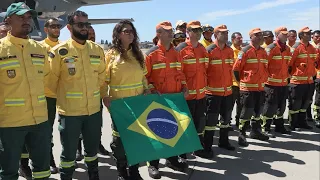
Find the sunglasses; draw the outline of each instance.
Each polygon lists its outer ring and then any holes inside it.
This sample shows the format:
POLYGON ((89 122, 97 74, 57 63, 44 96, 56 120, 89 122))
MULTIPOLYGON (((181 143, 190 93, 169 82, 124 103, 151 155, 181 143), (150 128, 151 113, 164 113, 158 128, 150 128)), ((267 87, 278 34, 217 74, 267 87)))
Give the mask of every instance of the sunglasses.
POLYGON ((130 30, 126 29, 121 31, 124 32, 122 33, 129 35, 130 34, 134 34, 134 30, 130 30))
POLYGON ((190 30, 193 32, 196 33, 202 33, 203 32, 202 28, 195 28, 190 30))
POLYGON ((214 29, 211 27, 204 27, 203 30, 205 32, 213 32, 214 29))
POLYGON ((174 35, 174 39, 185 38, 186 38, 186 34, 182 33, 178 33, 174 35))
POLYGON ((77 22, 79 23, 74 23, 71 25, 77 25, 77 27, 81 29, 86 28, 90 28, 91 27, 91 23, 87 22, 77 22))
POLYGON ((177 26, 177 28, 179 28, 186 29, 186 25, 184 24, 185 25, 177 26))
POLYGON ((60 24, 52 24, 48 26, 49 28, 54 29, 61 29, 62 27, 62 25, 60 24))

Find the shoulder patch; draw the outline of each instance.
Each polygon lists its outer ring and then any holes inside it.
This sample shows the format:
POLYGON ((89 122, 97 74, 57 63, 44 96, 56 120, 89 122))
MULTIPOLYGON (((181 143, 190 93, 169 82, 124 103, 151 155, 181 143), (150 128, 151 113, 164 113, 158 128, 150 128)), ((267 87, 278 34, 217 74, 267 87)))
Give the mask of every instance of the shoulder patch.
POLYGON ((185 42, 183 42, 179 44, 176 48, 176 49, 179 53, 183 48, 187 47, 187 43, 185 42))
POLYGON ((59 55, 64 56, 68 54, 68 50, 64 47, 61 48, 60 47, 58 51, 59 55))
POLYGON ((266 49, 268 48, 271 49, 272 49, 277 46, 276 45, 275 43, 272 43, 266 47, 266 49))
POLYGON ((210 45, 206 48, 206 49, 208 53, 209 53, 217 47, 216 44, 212 44, 210 45))
POLYGON ((238 55, 237 59, 241 60, 244 53, 245 52, 241 51, 238 53, 238 55))
POLYGON ((155 46, 153 47, 146 52, 146 54, 147 56, 158 49, 160 48, 157 46, 155 46))
POLYGON ((248 45, 244 47, 240 50, 244 53, 245 53, 250 49, 253 47, 250 45, 248 45))

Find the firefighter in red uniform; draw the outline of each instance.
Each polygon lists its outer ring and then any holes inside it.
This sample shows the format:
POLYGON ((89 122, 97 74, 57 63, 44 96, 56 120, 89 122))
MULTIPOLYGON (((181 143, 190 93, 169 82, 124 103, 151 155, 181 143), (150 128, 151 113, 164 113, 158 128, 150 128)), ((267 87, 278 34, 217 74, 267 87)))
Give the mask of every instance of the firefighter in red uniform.
POLYGON ((250 137, 256 139, 263 140, 267 140, 270 138, 262 132, 261 125, 261 120, 260 115, 263 107, 264 99, 264 83, 266 82, 268 75, 267 65, 268 63, 267 58, 267 54, 264 49, 260 47, 263 41, 262 32, 260 28, 255 28, 250 30, 249 34, 251 41, 250 45, 245 47, 239 52, 238 57, 233 67, 234 75, 237 81, 240 81, 240 101, 242 108, 240 116, 239 135, 238 142, 240 146, 247 146, 249 145, 246 139, 246 129, 248 129, 250 120, 252 128, 251 127, 250 137))
MULTIPOLYGON (((172 26, 170 22, 165 21, 160 23, 156 27, 156 32, 159 39, 157 46, 153 47, 146 54, 146 64, 147 72, 146 76, 152 93, 174 93, 183 92, 186 98, 188 96, 188 89, 186 84, 185 77, 182 70, 181 59, 178 51, 176 51, 172 43, 173 35, 173 31, 172 26)), ((167 159, 165 165, 175 170, 181 171, 183 172, 188 166, 186 162, 179 161, 178 156, 174 156, 167 159)), ((148 163, 148 171, 151 178, 157 179, 161 178, 159 171, 159 160, 155 160, 148 163)))

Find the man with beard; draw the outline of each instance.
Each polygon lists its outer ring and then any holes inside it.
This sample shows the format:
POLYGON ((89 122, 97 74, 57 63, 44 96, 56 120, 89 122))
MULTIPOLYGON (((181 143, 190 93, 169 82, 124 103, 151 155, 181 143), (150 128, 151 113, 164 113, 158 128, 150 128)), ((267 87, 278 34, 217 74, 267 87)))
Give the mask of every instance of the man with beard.
POLYGON ((3 76, 1 78, 0 88, 2 92, 0 108, 1 108, 0 133, 0 179, 18 179, 19 160, 21 156, 22 151, 21 147, 25 146, 30 155, 33 166, 33 170, 32 175, 30 168, 28 174, 20 174, 29 179, 48 179, 50 175, 49 161, 50 159, 50 137, 51 131, 50 124, 48 120, 47 110, 44 87, 44 79, 47 74, 49 69, 46 49, 33 40, 28 37, 32 27, 32 18, 36 18, 37 12, 31 9, 23 2, 13 3, 8 7, 5 18, 5 22, 12 28, 5 38, 1 39, 0 48, 0 72, 3 76))
MULTIPOLYGON (((76 155, 76 159, 77 161, 81 161, 83 157, 82 154, 82 135, 80 135, 78 145, 78 147, 76 155)), ((88 40, 93 41, 91 42, 95 42, 95 31, 92 26, 90 26, 88 32, 88 40)), ((98 152, 102 155, 109 155, 109 153, 104 147, 101 142, 101 138, 100 141, 98 152)), ((102 101, 101 102, 101 115, 102 117, 102 112, 103 108, 102 101)), ((101 134, 102 136, 102 133, 101 134)))
POLYGON ((0 39, 1 39, 7 36, 7 34, 10 28, 9 27, 7 23, 3 22, 1 23, 0 24, 0 39))
POLYGON ((50 74, 46 83, 49 89, 57 95, 57 109, 60 116, 59 128, 62 147, 62 152, 60 158, 60 176, 61 180, 71 180, 75 167, 76 152, 80 133, 83 135, 84 151, 84 157, 85 163, 88 169, 89 180, 99 180, 98 165, 98 160, 97 153, 99 145, 101 132, 102 118, 100 111, 101 99, 106 97, 106 69, 104 51, 99 45, 88 40, 88 30, 91 24, 88 21, 88 16, 85 12, 79 11, 71 13, 68 17, 68 22, 67 27, 71 34, 71 39, 56 46, 52 49, 49 55, 49 61, 51 65, 50 74))

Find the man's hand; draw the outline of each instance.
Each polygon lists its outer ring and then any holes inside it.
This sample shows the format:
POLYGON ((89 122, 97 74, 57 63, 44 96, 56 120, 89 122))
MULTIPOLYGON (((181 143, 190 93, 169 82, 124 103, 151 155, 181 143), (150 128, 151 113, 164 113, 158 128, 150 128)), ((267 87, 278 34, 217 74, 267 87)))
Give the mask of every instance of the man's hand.
POLYGON ((189 95, 188 88, 186 87, 185 86, 182 90, 183 94, 184 92, 184 96, 186 99, 189 95))
POLYGON ((143 93, 144 95, 148 95, 151 94, 151 90, 149 89, 145 89, 143 93))
POLYGON ((105 97, 104 99, 103 97, 103 102, 106 107, 109 108, 111 104, 111 100, 110 97, 105 97))

